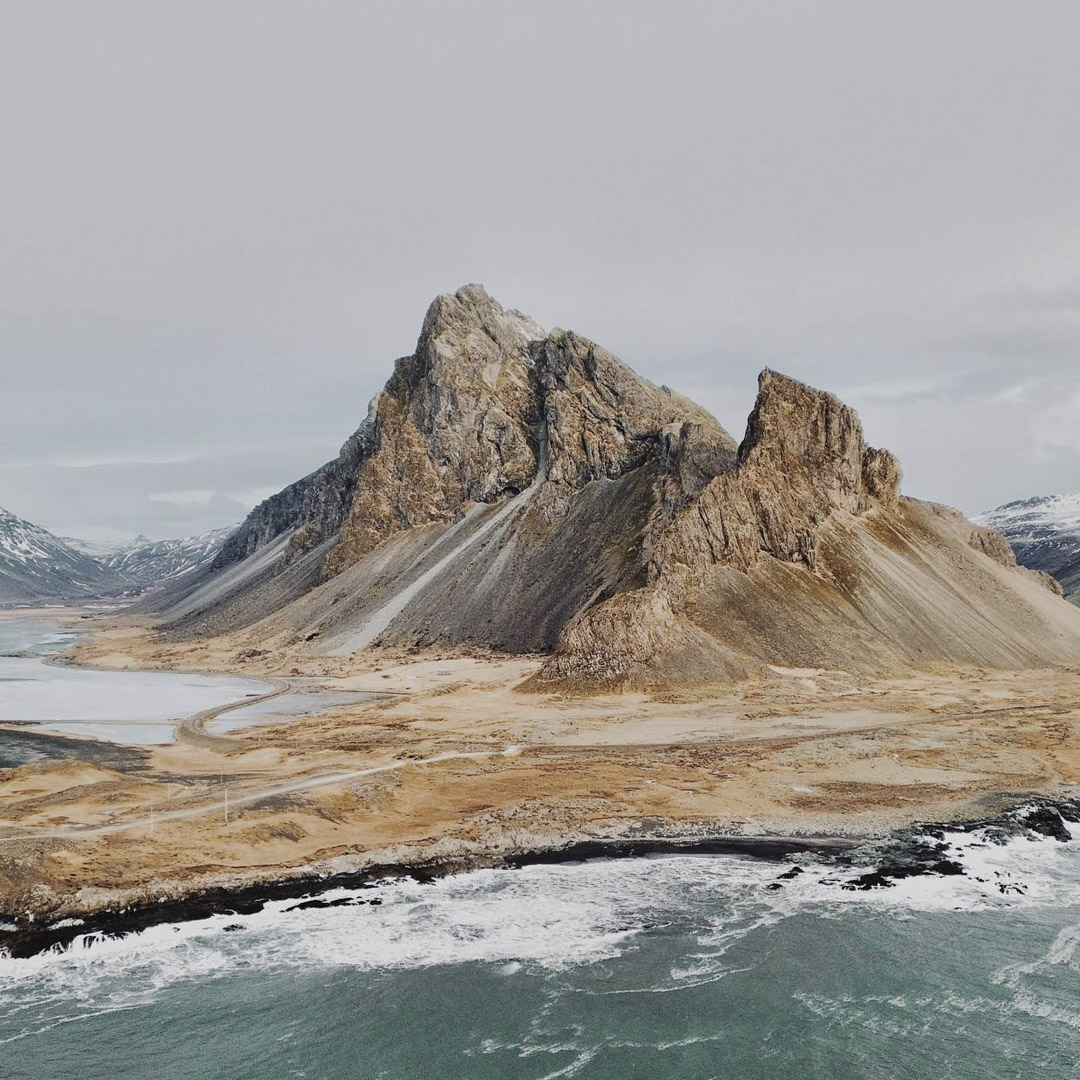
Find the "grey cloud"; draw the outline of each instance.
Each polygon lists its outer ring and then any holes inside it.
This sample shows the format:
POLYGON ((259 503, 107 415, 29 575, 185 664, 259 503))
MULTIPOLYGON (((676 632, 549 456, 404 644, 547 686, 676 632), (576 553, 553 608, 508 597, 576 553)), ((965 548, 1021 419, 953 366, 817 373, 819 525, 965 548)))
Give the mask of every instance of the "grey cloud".
POLYGON ((357 425, 397 356, 410 352, 428 301, 470 279, 549 326, 568 326, 601 342, 649 377, 697 396, 739 435, 760 368, 769 364, 827 389, 853 388, 870 438, 900 454, 910 492, 977 509, 1030 490, 1080 489, 1080 453, 1069 440, 1038 437, 1053 400, 1069 399, 1077 382, 1076 268, 1080 254, 1080 145, 1074 137, 1080 9, 1074 3, 676 3, 330 3, 228 2, 138 6, 106 0, 93 4, 20 5, 6 12, 0 59, 4 168, 0 174, 0 504, 49 524, 108 518, 122 530, 193 532, 211 517, 204 504, 149 500, 160 491, 252 492, 285 483, 325 460, 357 425), (191 469, 165 464, 68 474, 58 462, 199 459, 191 469), (940 380, 940 390, 888 396, 880 388, 940 380), (1012 405, 993 396, 1023 382, 1033 389, 1012 405))
POLYGON ((18 506, 20 514, 68 536, 105 530, 162 537, 193 534, 239 522, 255 502, 321 464, 336 451, 336 443, 284 448, 257 442, 245 450, 210 454, 191 459, 162 463, 131 462, 80 466, 46 463, 0 467, 1 505, 18 506))

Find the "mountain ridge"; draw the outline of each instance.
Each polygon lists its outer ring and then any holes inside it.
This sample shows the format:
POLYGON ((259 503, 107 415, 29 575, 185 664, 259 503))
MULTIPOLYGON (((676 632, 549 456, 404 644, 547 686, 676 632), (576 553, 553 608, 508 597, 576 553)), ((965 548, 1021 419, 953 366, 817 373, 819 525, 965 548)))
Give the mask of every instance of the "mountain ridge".
POLYGON ((98 556, 98 561, 132 584, 146 586, 165 584, 200 570, 212 562, 236 526, 229 526, 186 537, 155 540, 140 535, 129 542, 109 547, 98 556))
POLYGON ((208 566, 233 528, 213 530, 193 537, 156 541, 141 536, 118 545, 93 544, 70 537, 62 537, 0 508, 0 604, 79 601, 101 596, 130 595, 133 590, 173 583, 208 566))
POLYGON ((87 598, 121 587, 122 583, 118 576, 91 556, 75 548, 47 530, 0 508, 0 604, 31 603, 87 598))
POLYGON ((1020 569, 1003 539, 948 510, 901 496, 899 466, 891 454, 867 444, 856 413, 833 396, 771 370, 763 371, 745 436, 739 444, 696 403, 643 379, 603 348, 571 331, 544 332, 523 314, 506 310, 475 284, 436 299, 428 310, 414 354, 396 361, 392 376, 336 459, 259 505, 226 543, 208 572, 164 606, 165 632, 193 637, 240 631, 334 656, 377 645, 447 646, 549 654, 536 680, 585 686, 737 677, 780 664, 891 670, 939 661, 1007 666, 1080 661, 1080 621, 1038 578, 1020 569))

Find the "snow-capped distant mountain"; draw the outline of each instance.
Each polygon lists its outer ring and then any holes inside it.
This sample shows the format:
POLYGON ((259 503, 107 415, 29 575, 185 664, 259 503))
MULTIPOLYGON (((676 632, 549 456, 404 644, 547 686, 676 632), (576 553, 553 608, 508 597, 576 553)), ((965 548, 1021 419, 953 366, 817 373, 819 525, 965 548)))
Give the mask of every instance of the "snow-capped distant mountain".
POLYGON ((131 594, 151 585, 173 581, 209 564, 233 528, 218 529, 194 537, 155 541, 141 536, 120 545, 105 545, 55 535, 0 508, 0 604, 74 601, 101 595, 131 594))
POLYGON ((1080 493, 1035 497, 1009 503, 973 518, 974 522, 1001 532, 1011 544, 1021 565, 1048 572, 1062 584, 1066 597, 1080 603, 1080 493))
POLYGON ((1008 503, 996 509, 979 515, 973 519, 976 523, 1001 532, 1009 541, 1022 565, 1053 573, 1080 557, 1080 493, 1035 497, 1008 503))
MULTIPOLYGON (((120 542, 109 543, 98 541, 93 541, 73 536, 57 534, 58 538, 66 545, 79 552, 100 561, 111 554, 120 546, 120 542)), ((131 541, 125 540, 125 544, 131 541)))
POLYGON ((145 586, 169 582, 199 569, 211 562, 229 534, 234 530, 235 526, 185 538, 155 541, 141 536, 97 557, 104 566, 132 584, 145 586))
POLYGON ((57 536, 0 508, 0 603, 31 603, 43 601, 66 601, 122 591, 125 583, 118 574, 84 552, 77 550, 57 536))

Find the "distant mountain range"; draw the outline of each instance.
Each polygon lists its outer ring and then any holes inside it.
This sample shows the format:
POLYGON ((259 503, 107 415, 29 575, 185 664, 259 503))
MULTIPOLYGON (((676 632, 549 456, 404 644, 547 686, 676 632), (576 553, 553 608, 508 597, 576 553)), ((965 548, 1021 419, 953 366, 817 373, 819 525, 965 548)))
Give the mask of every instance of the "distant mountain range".
POLYGON ((116 574, 90 555, 77 549, 46 530, 0 508, 0 603, 30 603, 84 598, 123 588, 123 584, 116 574))
POLYGON ((143 537, 112 547, 87 543, 73 538, 59 537, 0 508, 0 604, 63 602, 136 592, 151 586, 172 582, 210 564, 232 529, 219 529, 190 538, 156 541, 143 537))
POLYGON ((211 563, 235 525, 186 538, 155 541, 141 536, 98 557, 101 563, 130 583, 147 586, 174 581, 211 563))
POLYGON ((1067 599, 1080 604, 1080 493, 1034 497, 1011 502, 973 518, 976 523, 1003 534, 1010 543, 1020 564, 1029 568, 1044 571, 1055 577, 1063 587, 1067 599))

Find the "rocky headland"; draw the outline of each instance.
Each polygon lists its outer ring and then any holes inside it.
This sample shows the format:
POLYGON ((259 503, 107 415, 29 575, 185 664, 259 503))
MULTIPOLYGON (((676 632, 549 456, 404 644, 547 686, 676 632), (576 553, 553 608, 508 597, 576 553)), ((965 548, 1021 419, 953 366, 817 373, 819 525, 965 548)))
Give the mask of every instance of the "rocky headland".
POLYGON ((548 656, 533 684, 576 691, 614 687, 700 684, 753 675, 769 664, 894 673, 939 662, 1011 668, 1080 662, 1080 616, 1059 602, 1050 578, 1018 568, 1007 542, 948 509, 901 496, 899 466, 890 453, 868 446, 856 414, 833 396, 766 369, 741 444, 693 401, 643 380, 607 351, 573 332, 544 330, 473 285, 436 299, 426 315, 415 353, 403 359, 338 458, 259 505, 224 546, 210 569, 161 604, 162 632, 180 640, 246 631, 253 640, 321 655, 350 656, 372 646, 481 649, 548 656))

